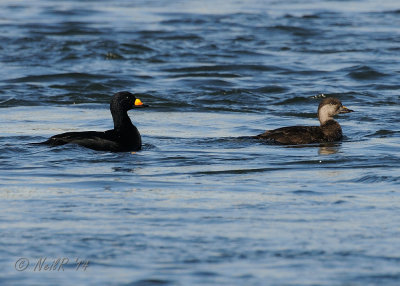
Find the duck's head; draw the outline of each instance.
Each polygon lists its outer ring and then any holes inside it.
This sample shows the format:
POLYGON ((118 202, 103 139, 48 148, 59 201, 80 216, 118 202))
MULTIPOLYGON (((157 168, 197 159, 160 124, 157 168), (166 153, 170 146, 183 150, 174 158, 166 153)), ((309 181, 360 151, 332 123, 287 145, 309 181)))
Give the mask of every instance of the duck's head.
POLYGON ((349 109, 346 107, 342 105, 341 101, 335 98, 326 98, 319 104, 318 111, 318 117, 321 124, 321 125, 328 121, 329 120, 333 120, 333 116, 339 114, 353 112, 353 110, 349 109))
POLYGON ((141 100, 137 98, 131 93, 127 91, 122 91, 114 94, 110 104, 110 109, 112 112, 117 111, 122 112, 120 111, 126 112, 131 109, 136 108, 147 107, 147 105, 143 104, 141 100))

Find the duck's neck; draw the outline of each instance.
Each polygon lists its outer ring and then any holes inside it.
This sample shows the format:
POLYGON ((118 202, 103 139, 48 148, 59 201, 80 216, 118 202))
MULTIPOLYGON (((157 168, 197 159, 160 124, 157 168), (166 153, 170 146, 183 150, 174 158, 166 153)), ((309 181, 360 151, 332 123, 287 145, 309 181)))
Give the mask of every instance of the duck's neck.
POLYGON ((342 136, 342 130, 340 124, 336 121, 332 119, 331 120, 327 120, 325 123, 321 124, 321 131, 323 132, 325 141, 330 142, 341 140, 342 136))
POLYGON ((332 121, 336 122, 333 117, 327 116, 319 116, 320 125, 322 126, 323 125, 332 120, 332 121))
POLYGON ((112 115, 114 123, 114 130, 123 130, 132 127, 133 125, 129 117, 126 112, 119 112, 121 113, 116 112, 112 112, 112 115))

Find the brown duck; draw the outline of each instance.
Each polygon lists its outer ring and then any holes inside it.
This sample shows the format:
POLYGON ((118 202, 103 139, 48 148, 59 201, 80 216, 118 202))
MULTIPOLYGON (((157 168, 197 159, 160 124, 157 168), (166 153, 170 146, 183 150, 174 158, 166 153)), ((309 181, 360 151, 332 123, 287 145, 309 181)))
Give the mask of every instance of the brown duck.
POLYGON ((341 101, 335 98, 326 98, 319 104, 318 111, 318 118, 320 122, 320 126, 296 126, 284 127, 273 130, 268 130, 265 132, 254 137, 256 138, 266 140, 271 143, 289 145, 332 142, 341 140, 343 135, 341 127, 338 122, 333 119, 333 116, 339 114, 353 112, 353 111, 342 105, 341 101))

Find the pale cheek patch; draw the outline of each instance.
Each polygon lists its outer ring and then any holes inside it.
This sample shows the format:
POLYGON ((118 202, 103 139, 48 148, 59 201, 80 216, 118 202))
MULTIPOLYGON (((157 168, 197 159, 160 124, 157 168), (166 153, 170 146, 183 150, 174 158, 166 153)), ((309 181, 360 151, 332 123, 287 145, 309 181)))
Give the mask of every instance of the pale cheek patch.
POLYGON ((326 105, 324 105, 319 111, 319 112, 318 116, 321 123, 323 123, 329 120, 333 119, 333 115, 337 113, 336 112, 335 106, 328 104, 326 105))

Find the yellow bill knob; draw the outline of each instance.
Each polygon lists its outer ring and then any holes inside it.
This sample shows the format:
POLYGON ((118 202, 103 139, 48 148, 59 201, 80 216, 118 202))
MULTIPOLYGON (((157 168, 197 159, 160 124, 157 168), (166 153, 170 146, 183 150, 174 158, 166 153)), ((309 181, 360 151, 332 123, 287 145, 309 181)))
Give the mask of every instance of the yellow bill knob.
POLYGON ((143 105, 142 101, 140 99, 136 99, 134 104, 135 106, 139 106, 143 105))

